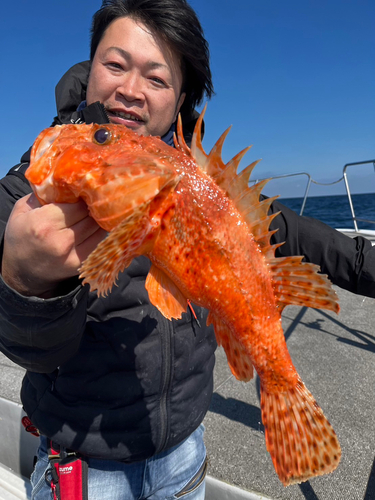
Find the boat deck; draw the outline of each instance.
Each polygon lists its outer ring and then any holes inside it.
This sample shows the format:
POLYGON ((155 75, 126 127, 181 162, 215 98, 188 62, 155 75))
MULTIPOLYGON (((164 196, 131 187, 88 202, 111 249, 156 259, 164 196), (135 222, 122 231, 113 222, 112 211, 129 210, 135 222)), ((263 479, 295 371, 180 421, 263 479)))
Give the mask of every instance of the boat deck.
MULTIPOLYGON (((206 433, 205 438, 210 461, 206 500, 266 499, 281 500, 369 500, 375 498, 375 401, 373 388, 375 379, 375 343, 374 320, 375 300, 354 295, 342 290, 338 290, 342 310, 338 316, 333 313, 297 307, 287 307, 283 315, 284 331, 292 358, 302 378, 315 397, 332 424, 339 438, 342 449, 342 459, 338 468, 333 474, 313 479, 305 483, 284 488, 277 478, 270 458, 266 450, 259 406, 259 382, 257 378, 247 383, 238 382, 230 373, 223 350, 218 349, 215 371, 215 389, 210 410, 205 419, 206 433)), ((0 384, 0 396, 19 404, 19 392, 23 370, 0 354, 1 373, 0 384)), ((2 462, 7 441, 2 439, 0 445, 0 457, 2 462)), ((0 469, 0 494, 3 476, 0 469)))

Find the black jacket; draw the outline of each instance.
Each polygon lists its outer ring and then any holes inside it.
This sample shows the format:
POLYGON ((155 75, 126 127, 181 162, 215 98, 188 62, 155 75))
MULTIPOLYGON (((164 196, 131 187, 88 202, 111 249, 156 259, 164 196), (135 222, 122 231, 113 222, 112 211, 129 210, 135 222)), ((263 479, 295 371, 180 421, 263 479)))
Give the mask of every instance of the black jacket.
MULTIPOLYGON (((40 431, 62 445, 90 456, 126 461, 142 460, 179 443, 201 423, 208 409, 212 393, 215 340, 212 329, 206 327, 206 311, 196 308, 201 328, 187 312, 180 321, 168 321, 150 304, 144 284, 150 265, 145 257, 136 258, 120 277, 118 285, 104 300, 82 287, 75 278, 66 282, 66 295, 48 300, 23 297, 0 281, 0 349, 12 360, 27 369, 22 388, 22 401, 27 414, 40 431)), ((271 224, 280 229, 273 238, 275 242, 287 241, 278 251, 278 255, 305 255, 307 260, 319 264, 335 284, 354 292, 375 297, 375 251, 367 240, 360 238, 353 240, 315 220, 299 216, 275 201, 270 211, 283 211, 271 224)), ((23 173, 29 159, 27 153, 0 183, 0 235, 1 239, 10 212, 16 200, 31 191, 23 173)), ((64 77, 57 96, 59 114, 54 123, 67 123, 73 114, 73 121, 91 119, 73 112, 84 95, 75 76, 83 70, 80 64, 64 77)), ((96 115, 94 110, 93 122, 103 120, 96 115)))

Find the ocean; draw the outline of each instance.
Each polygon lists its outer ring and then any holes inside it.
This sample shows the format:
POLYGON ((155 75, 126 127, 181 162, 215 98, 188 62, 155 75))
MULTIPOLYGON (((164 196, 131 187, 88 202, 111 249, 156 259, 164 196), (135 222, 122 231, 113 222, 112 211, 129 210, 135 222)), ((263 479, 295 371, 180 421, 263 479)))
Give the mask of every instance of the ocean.
MULTIPOLYGON (((331 196, 320 196, 308 197, 306 203, 303 215, 318 219, 330 226, 336 228, 354 228, 348 199, 346 195, 333 195, 331 196)), ((375 221, 375 193, 367 193, 365 194, 355 194, 351 196, 356 218, 371 220, 375 221)), ((279 201, 299 214, 302 206, 303 198, 279 198, 279 201)), ((375 225, 368 222, 358 222, 358 229, 370 229, 375 230, 375 225)))

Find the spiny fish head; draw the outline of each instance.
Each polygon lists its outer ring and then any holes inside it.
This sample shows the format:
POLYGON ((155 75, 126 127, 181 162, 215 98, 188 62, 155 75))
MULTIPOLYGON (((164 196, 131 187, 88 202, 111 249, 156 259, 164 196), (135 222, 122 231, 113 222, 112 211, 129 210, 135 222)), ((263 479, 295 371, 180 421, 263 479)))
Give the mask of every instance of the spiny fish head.
POLYGON ((179 182, 179 175, 174 165, 175 157, 181 155, 172 148, 163 143, 159 138, 141 136, 121 125, 71 124, 47 129, 40 134, 33 146, 31 156, 31 165, 25 174, 41 203, 58 202, 74 202, 81 198, 88 204, 91 214, 102 227, 109 230, 127 214, 134 210, 144 209, 155 198, 165 199, 165 195, 160 196, 161 191, 171 191, 179 182))

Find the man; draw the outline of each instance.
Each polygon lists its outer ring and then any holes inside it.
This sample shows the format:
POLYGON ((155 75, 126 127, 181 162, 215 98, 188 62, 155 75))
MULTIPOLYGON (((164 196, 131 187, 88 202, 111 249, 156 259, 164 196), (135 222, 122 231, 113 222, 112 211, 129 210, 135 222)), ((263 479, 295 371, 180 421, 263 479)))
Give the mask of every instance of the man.
MULTIPOLYGON (((215 344, 212 329, 205 327, 205 312, 197 310, 203 324, 199 329, 189 313, 180 321, 167 322, 150 303, 143 284, 150 266, 146 258, 137 258, 120 278, 119 285, 108 300, 99 299, 80 286, 76 276, 79 265, 105 235, 90 217, 84 204, 53 204, 41 207, 33 195, 24 195, 31 190, 20 173, 21 167, 5 178, 3 183, 1 219, 5 221, 17 198, 21 198, 15 205, 5 230, 2 266, 2 285, 6 295, 1 306, 2 350, 13 360, 28 369, 22 389, 23 404, 34 425, 56 444, 84 455, 89 463, 88 492, 90 499, 169 498, 186 495, 192 498, 204 498, 205 452, 201 423, 210 403, 215 344), (20 309, 21 324, 16 325, 14 307, 20 309)), ((207 47, 196 15, 183 0, 107 1, 94 17, 92 35, 92 64, 86 93, 87 106, 81 104, 79 114, 88 121, 121 123, 145 135, 159 135, 171 142, 176 115, 181 111, 188 126, 195 106, 206 93, 212 93, 207 47)), ((34 500, 51 497, 51 485, 43 479, 50 468, 47 457, 46 440, 42 438, 36 468, 32 478, 34 500)), ((59 114, 66 112, 77 72, 83 72, 81 65, 63 79, 59 114)), ((71 119, 77 122, 80 117, 75 113, 71 119)), ((73 112, 80 104, 81 97, 74 105, 73 112)))
MULTIPOLYGON (((2 278, 0 282, 0 344, 2 351, 14 361, 27 369, 21 395, 25 411, 42 435, 36 467, 32 479, 34 500, 50 498, 55 481, 48 455, 46 438, 88 464, 88 495, 90 499, 175 498, 204 499, 205 454, 201 424, 210 404, 216 343, 212 329, 206 327, 206 312, 195 307, 201 327, 188 312, 181 320, 169 322, 150 304, 143 284, 150 266, 146 257, 137 258, 120 276, 118 285, 106 299, 99 298, 80 285, 76 269, 106 235, 90 217, 84 203, 39 205, 22 173, 29 158, 24 155, 22 162, 1 181, 0 215, 3 237, 2 278)), ((208 61, 208 48, 195 14, 184 0, 113 0, 104 2, 93 21, 90 70, 86 92, 87 65, 79 64, 65 75, 57 88, 58 115, 54 123, 88 121, 122 123, 141 134, 159 135, 170 144, 177 114, 181 111, 188 136, 194 121, 194 106, 213 92, 208 61)), ((354 292, 375 296, 375 258, 370 243, 362 239, 353 241, 318 222, 300 217, 275 202, 271 211, 283 210, 272 225, 280 230, 273 238, 287 243, 278 250, 279 255, 305 254, 307 259, 320 265, 335 283, 354 292)))

